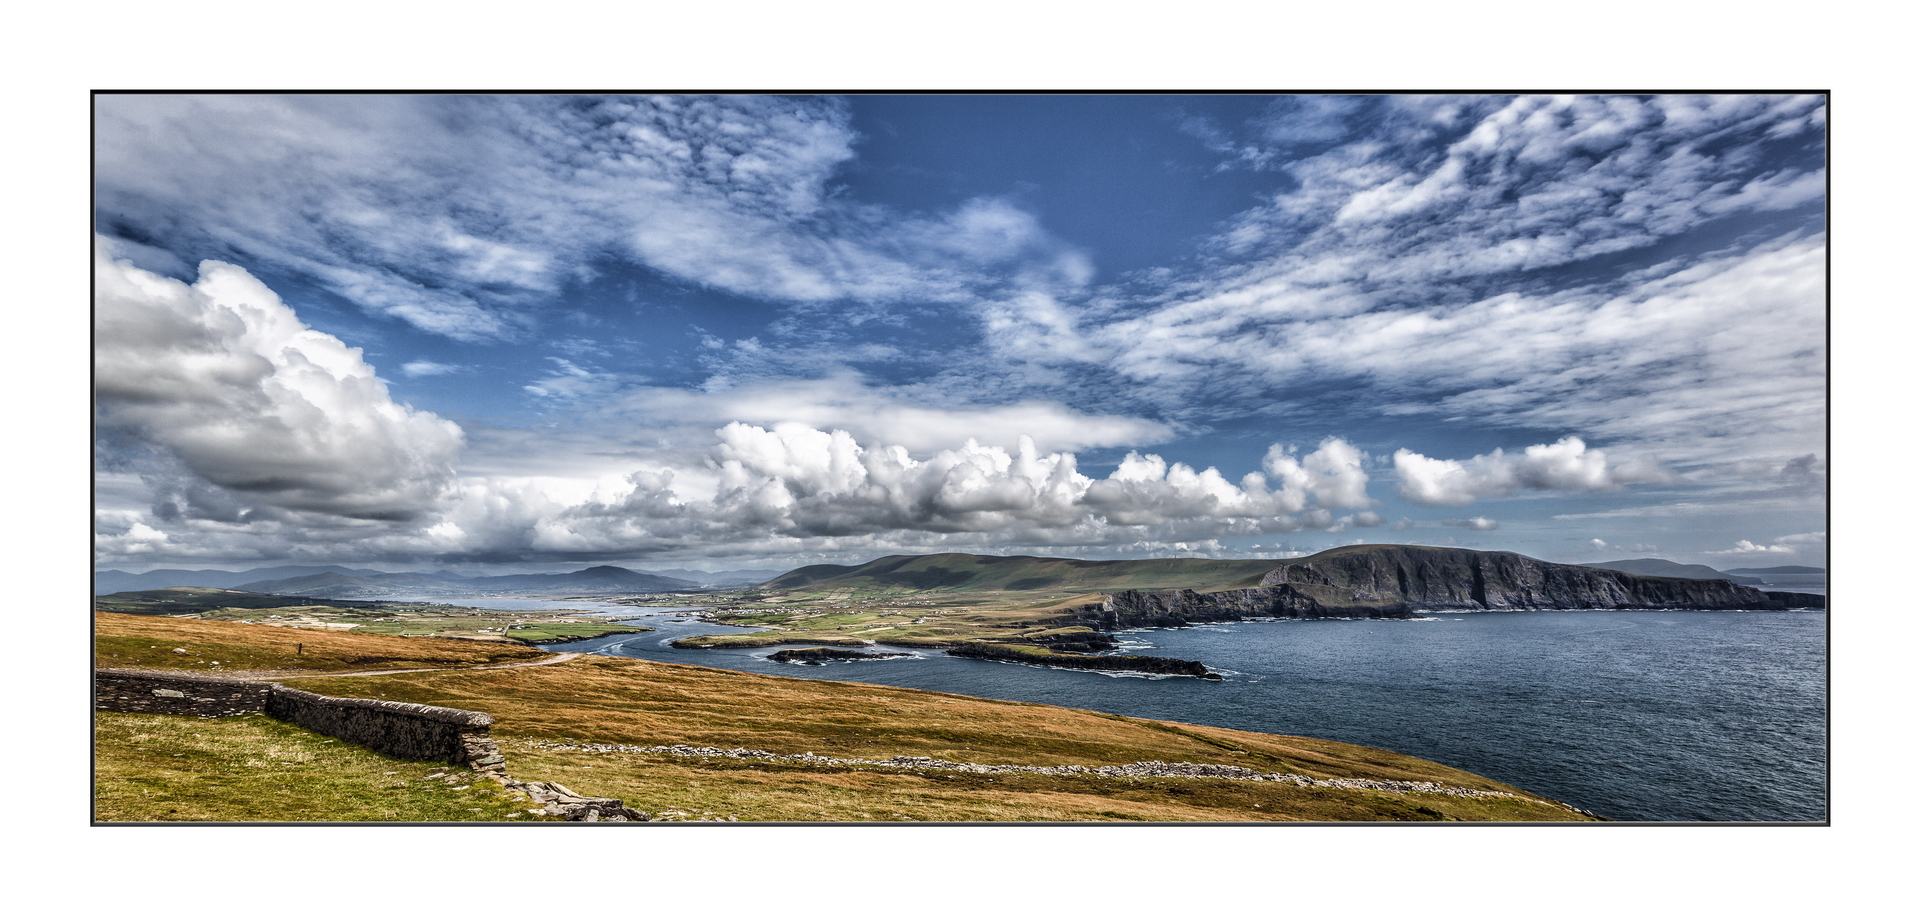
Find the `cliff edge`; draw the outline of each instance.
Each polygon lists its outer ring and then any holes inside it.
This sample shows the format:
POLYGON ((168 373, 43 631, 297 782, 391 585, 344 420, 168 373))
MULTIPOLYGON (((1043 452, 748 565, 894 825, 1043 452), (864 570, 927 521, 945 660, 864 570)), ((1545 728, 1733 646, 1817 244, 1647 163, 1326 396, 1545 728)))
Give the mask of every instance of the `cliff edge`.
POLYGON ((1114 592, 1102 602, 1070 609, 1073 621, 1104 630, 1239 620, 1251 617, 1335 617, 1406 618, 1425 610, 1581 609, 1664 609, 1687 610, 1760 609, 1824 606, 1796 602, 1820 597, 1773 594, 1727 581, 1648 576, 1547 562, 1513 553, 1401 545, 1358 545, 1337 548, 1274 566, 1257 588, 1204 593, 1191 590, 1114 592))

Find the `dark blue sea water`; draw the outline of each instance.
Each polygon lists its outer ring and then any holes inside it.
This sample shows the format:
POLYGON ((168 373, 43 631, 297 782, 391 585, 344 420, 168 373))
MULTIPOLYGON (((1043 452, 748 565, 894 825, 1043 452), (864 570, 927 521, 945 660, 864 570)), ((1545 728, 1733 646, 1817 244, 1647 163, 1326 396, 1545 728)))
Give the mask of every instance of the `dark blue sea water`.
MULTIPOLYGON (((726 629, 655 609, 623 609, 658 631, 550 647, 770 674, 884 684, 1355 743, 1417 755, 1531 790, 1620 821, 1824 821, 1827 817, 1826 612, 1531 611, 1500 613, 1440 613, 1415 621, 1269 621, 1121 634, 1124 651, 1199 660, 1226 676, 1222 682, 1051 669, 920 652, 907 659, 808 666, 769 663, 770 650, 677 650, 665 645, 672 638, 726 629)), ((528 608, 572 603, 529 602, 528 608)))

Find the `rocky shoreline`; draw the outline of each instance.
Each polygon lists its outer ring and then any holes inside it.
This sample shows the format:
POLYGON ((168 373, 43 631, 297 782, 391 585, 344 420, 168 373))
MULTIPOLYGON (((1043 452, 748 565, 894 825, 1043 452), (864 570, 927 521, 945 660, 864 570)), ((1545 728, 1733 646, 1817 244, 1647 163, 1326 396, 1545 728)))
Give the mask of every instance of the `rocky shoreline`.
POLYGON ((1187 676, 1211 680, 1221 680, 1221 676, 1211 672, 1200 662, 1163 657, 1127 655, 1113 656, 1097 656, 1062 653, 1043 650, 1036 652, 1021 647, 984 643, 969 643, 947 649, 947 655, 966 658, 978 658, 1064 668, 1187 676))
POLYGON ((508 640, 530 646, 554 645, 626 634, 634 634, 652 632, 655 628, 646 628, 626 628, 588 635, 563 636, 533 639, 517 637, 510 634, 505 635, 508 640))
POLYGON ((770 661, 783 663, 806 664, 820 664, 826 661, 848 661, 885 659, 911 656, 911 653, 873 653, 823 646, 817 646, 800 649, 778 651, 767 657, 770 661))

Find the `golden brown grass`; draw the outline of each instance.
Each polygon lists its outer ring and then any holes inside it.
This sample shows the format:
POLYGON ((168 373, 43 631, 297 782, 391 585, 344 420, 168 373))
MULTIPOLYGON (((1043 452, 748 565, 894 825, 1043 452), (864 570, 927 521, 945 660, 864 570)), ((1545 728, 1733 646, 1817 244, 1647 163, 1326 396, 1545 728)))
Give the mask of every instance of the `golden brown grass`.
POLYGON ((725 818, 738 821, 1143 822, 1378 821, 1515 821, 1572 820, 1573 813, 1529 799, 1452 797, 1432 794, 1303 788, 1281 783, 1185 778, 1136 779, 1020 774, 978 774, 809 766, 730 759, 701 759, 543 749, 509 741, 504 748, 513 767, 558 781, 579 792, 613 795, 650 814, 685 813, 676 820, 725 818))
MULTIPOLYGON (((720 758, 701 759, 541 748, 536 743, 717 746, 848 759, 883 759, 902 754, 985 764, 1100 766, 1150 760, 1225 764, 1319 778, 1431 781, 1458 787, 1519 793, 1512 787, 1423 759, 1344 743, 1146 720, 1073 709, 861 684, 784 678, 622 658, 590 656, 555 665, 495 670, 456 670, 347 678, 303 677, 300 688, 340 696, 375 697, 492 713, 511 773, 522 779, 558 781, 580 792, 618 797, 639 810, 729 815, 743 821, 936 820, 940 821, 1583 820, 1582 816, 1537 797, 1496 798, 1299 787, 1278 783, 1185 778, 1122 779, 1079 776, 914 772, 720 758)), ((161 626, 234 629, 244 625, 160 621, 161 626)), ((267 636, 256 628, 224 638, 237 645, 267 636)), ((306 632, 316 642, 369 638, 306 632)))
POLYGON ((512 643, 372 635, 248 624, 103 613, 94 616, 95 667, 181 670, 208 674, 329 672, 368 669, 452 666, 529 661, 546 657, 548 652, 512 643))
POLYGON ((784 754, 808 752, 833 757, 885 758, 900 754, 988 764, 1097 765, 1153 760, 1227 764, 1313 776, 1437 781, 1465 787, 1504 790, 1511 788, 1444 765, 1388 751, 1307 738, 1277 736, 1132 718, 1090 711, 865 684, 787 678, 621 658, 588 656, 555 666, 338 679, 302 678, 301 688, 322 693, 351 694, 485 711, 496 718, 495 734, 514 738, 649 746, 671 744, 754 748, 784 754))

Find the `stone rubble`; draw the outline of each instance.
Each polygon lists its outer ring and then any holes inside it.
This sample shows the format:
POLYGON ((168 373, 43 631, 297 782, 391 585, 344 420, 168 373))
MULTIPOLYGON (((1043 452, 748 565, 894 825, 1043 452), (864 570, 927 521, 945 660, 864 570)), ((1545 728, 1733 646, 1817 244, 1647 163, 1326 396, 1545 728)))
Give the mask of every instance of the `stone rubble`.
POLYGON ((529 813, 560 817, 567 821, 590 822, 642 822, 655 820, 647 814, 624 806, 620 799, 582 796, 556 783, 519 780, 509 777, 499 765, 476 766, 466 770, 447 768, 434 768, 425 779, 445 781, 456 790, 467 788, 476 774, 492 781, 507 789, 526 795, 540 807, 525 810, 529 813))
POLYGON ((664 754, 687 757, 716 757, 796 763, 820 766, 856 766, 920 770, 940 770, 976 774, 1025 773, 1058 776, 1088 776, 1110 778, 1203 778, 1281 782, 1303 787, 1374 790, 1398 793, 1429 793, 1465 797, 1516 797, 1511 793, 1463 788, 1425 781, 1372 780, 1355 778, 1317 779, 1298 774, 1264 773, 1248 768, 1228 765, 1151 761, 1093 767, 1078 765, 1042 766, 990 765, 902 755, 883 760, 830 758, 807 752, 794 755, 783 755, 761 750, 740 748, 730 749, 684 745, 642 747, 616 744, 574 744, 535 742, 526 744, 545 749, 631 754, 664 754))

